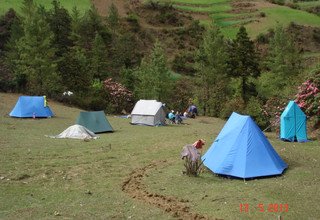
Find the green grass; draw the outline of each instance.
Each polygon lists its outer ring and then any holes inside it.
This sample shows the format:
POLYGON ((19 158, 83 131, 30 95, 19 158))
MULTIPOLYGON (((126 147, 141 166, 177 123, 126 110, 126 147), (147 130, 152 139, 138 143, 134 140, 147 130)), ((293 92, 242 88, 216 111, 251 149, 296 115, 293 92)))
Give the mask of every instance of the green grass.
MULTIPOLYGON (((260 8, 258 12, 254 12, 245 14, 236 14, 231 11, 230 1, 226 0, 198 0, 171 0, 175 7, 181 10, 198 13, 206 13, 215 20, 215 21, 221 28, 226 37, 235 38, 239 25, 244 24, 247 29, 250 36, 254 38, 260 33, 266 33, 270 28, 274 28, 278 23, 284 26, 288 25, 291 21, 301 25, 320 26, 320 17, 310 13, 300 10, 295 10, 291 8, 277 5, 267 8, 260 8), (255 17, 255 20, 259 19, 259 22, 250 22, 250 19, 244 17, 241 15, 246 15, 255 17), (263 18, 258 18, 257 13, 264 12, 267 16, 263 18)), ((309 2, 299 2, 298 4, 303 8, 319 5, 319 1, 313 1, 309 2)), ((200 22, 205 25, 211 22, 207 19, 200 22)))
POLYGON ((281 6, 278 7, 261 9, 261 11, 265 13, 266 17, 262 19, 261 20, 261 21, 257 23, 253 23, 249 24, 246 26, 250 35, 255 36, 259 33, 266 33, 268 29, 273 28, 279 23, 280 24, 284 26, 286 26, 291 22, 295 22, 296 24, 314 26, 320 27, 320 17, 318 16, 304 11, 292 9, 287 7, 281 6))
POLYGON ((177 3, 184 4, 201 5, 207 5, 223 3, 230 2, 230 0, 171 0, 168 2, 177 3))
POLYGON ((21 119, 11 118, 7 115, 15 104, 18 95, 0 93, 0 176, 5 178, 0 178, 0 219, 51 219, 55 218, 70 219, 175 219, 163 210, 130 196, 122 191, 122 185, 131 172, 141 168, 155 161, 166 160, 153 169, 149 169, 142 179, 148 192, 186 200, 192 212, 220 219, 276 219, 280 215, 285 219, 317 219, 319 215, 318 205, 320 201, 319 193, 320 183, 320 153, 319 142, 315 141, 302 144, 279 141, 274 133, 266 134, 274 148, 288 164, 289 168, 282 176, 248 181, 222 178, 206 171, 198 178, 182 175, 183 163, 179 156, 181 147, 200 138, 208 140, 204 151, 209 147, 218 134, 225 122, 215 118, 199 117, 194 120, 187 120, 188 125, 171 125, 163 127, 155 127, 133 126, 129 124, 130 120, 107 116, 115 131, 114 133, 100 134, 100 139, 88 142, 78 140, 56 139, 47 138, 43 135, 57 134, 74 123, 80 110, 64 106, 49 100, 49 104, 57 116, 50 119, 21 119), (267 206, 272 203, 289 205, 289 211, 280 213, 267 212, 267 206), (239 213, 239 203, 250 204, 249 213, 239 213), (266 210, 262 212, 256 211, 259 203, 263 204, 266 210))
POLYGON ((178 5, 174 5, 174 7, 182 10, 194 12, 199 12, 214 13, 225 12, 231 9, 230 5, 226 4, 214 4, 216 5, 205 6, 207 7, 200 6, 196 6, 178 5))
POLYGON ((306 9, 312 7, 318 6, 320 5, 320 1, 307 1, 303 2, 299 2, 297 3, 301 8, 302 9, 306 9))
MULTIPOLYGON (((72 11, 72 8, 76 6, 77 8, 80 12, 84 12, 90 8, 91 7, 91 3, 90 0, 60 0, 61 5, 68 10, 72 11)), ((22 4, 23 0, 0 0, 0 6, 1 4, 0 11, 0 15, 5 13, 9 8, 12 8, 18 11, 19 12, 22 6, 22 4)), ((50 8, 52 5, 52 0, 34 0, 35 3, 43 5, 46 8, 50 8)))

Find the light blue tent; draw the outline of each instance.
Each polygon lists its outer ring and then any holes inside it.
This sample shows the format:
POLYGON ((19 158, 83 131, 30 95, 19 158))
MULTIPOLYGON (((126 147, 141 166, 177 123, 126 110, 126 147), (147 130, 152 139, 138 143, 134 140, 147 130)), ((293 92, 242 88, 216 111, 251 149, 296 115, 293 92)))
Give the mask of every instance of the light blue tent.
POLYGON ((287 167, 287 165, 276 152, 263 133, 250 116, 244 116, 233 112, 229 119, 221 131, 216 139, 206 153, 202 157, 205 166, 215 173, 218 174, 242 178, 251 178, 265 176, 280 175, 287 167))
POLYGON ((44 96, 20 96, 15 106, 9 115, 12 117, 27 118, 37 117, 35 118, 43 117, 51 117, 54 115, 50 108, 47 105, 44 96))
POLYGON ((291 141, 306 142, 307 140, 307 129, 306 116, 304 113, 294 101, 290 101, 289 103, 281 115, 280 120, 280 137, 282 140, 291 141))

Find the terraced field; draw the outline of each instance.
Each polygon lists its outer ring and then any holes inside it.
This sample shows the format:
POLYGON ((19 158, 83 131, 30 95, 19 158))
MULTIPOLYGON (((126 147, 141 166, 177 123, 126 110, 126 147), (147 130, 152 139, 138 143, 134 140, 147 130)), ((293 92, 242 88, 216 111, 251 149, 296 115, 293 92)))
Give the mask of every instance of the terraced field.
MULTIPOLYGON (((211 22, 210 18, 212 18, 216 24, 220 26, 225 36, 233 38, 235 36, 240 25, 245 25, 251 37, 256 37, 260 32, 265 32, 269 29, 274 27, 278 23, 285 25, 289 24, 290 22, 294 22, 298 24, 313 26, 320 26, 320 17, 316 15, 303 11, 290 8, 289 7, 272 4, 266 1, 261 0, 247 1, 214 0, 170 0, 174 7, 180 10, 186 11, 194 15, 199 14, 208 15, 207 19, 201 20, 202 23, 207 24, 211 22)), ((314 5, 320 5, 320 1, 316 1, 311 3, 314 5)), ((167 0, 163 0, 163 2, 169 2, 167 0)))

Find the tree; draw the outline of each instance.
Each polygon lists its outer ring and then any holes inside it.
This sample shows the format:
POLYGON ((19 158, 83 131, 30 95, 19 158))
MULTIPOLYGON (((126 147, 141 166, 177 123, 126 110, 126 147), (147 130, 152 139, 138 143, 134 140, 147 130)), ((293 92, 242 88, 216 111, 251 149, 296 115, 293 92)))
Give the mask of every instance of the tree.
POLYGON ((196 93, 200 106, 202 106, 204 115, 219 116, 221 110, 223 106, 223 102, 220 100, 226 100, 227 90, 226 77, 227 67, 226 63, 227 59, 227 52, 226 47, 223 36, 217 26, 211 26, 206 32, 204 36, 196 57, 197 77, 197 86, 196 93))
POLYGON ((110 28, 114 33, 117 29, 119 25, 120 19, 118 10, 116 6, 112 3, 110 7, 109 6, 108 15, 106 18, 107 23, 110 28))
POLYGON ((156 41, 153 48, 152 52, 150 56, 143 59, 139 68, 135 72, 137 79, 137 85, 135 89, 135 92, 138 98, 147 99, 155 99, 160 101, 165 102, 169 99, 170 95, 170 91, 172 90, 172 82, 170 76, 170 72, 167 66, 167 62, 160 42, 156 41))
POLYGON ((81 96, 83 94, 88 93, 91 87, 93 80, 91 73, 89 70, 88 59, 86 55, 86 51, 79 46, 75 45, 69 49, 68 53, 66 53, 61 63, 61 72, 62 84, 66 92, 68 90, 73 92, 77 95, 81 96))
POLYGON ((296 79, 302 69, 301 62, 302 59, 294 45, 294 44, 291 38, 285 31, 281 26, 277 26, 275 31, 274 36, 270 41, 269 51, 265 64, 267 71, 262 77, 260 81, 262 93, 266 96, 276 96, 280 93, 278 92, 283 90, 282 95, 287 96, 293 92, 291 89, 296 87, 297 80, 296 79))
POLYGON ((6 14, 0 17, 0 54, 1 56, 1 52, 5 49, 5 45, 7 41, 9 41, 11 34, 11 28, 13 24, 17 18, 16 12, 11 8, 6 13, 6 14))
POLYGON ((6 62, 6 56, 8 51, 8 47, 10 40, 14 38, 16 27, 19 21, 18 17, 13 9, 9 9, 6 13, 6 14, 0 17, 0 89, 1 91, 5 91, 13 89, 14 85, 13 79, 14 77, 12 72, 9 67, 8 62, 6 62))
POLYGON ((92 49, 89 54, 90 56, 89 60, 90 62, 90 71, 92 76, 100 80, 104 80, 108 75, 108 68, 107 55, 108 55, 106 46, 101 36, 97 33, 96 34, 95 38, 93 42, 92 49))
POLYGON ((245 104, 249 100, 251 96, 256 96, 256 91, 255 86, 252 82, 252 78, 253 79, 257 78, 260 74, 258 59, 254 47, 254 43, 250 39, 246 31, 245 27, 241 26, 238 32, 235 40, 231 42, 229 49, 228 74, 232 77, 240 80, 240 87, 239 89, 240 95, 245 104))
POLYGON ((45 11, 43 7, 37 7, 32 0, 24 0, 22 10, 22 20, 23 36, 15 41, 15 47, 10 49, 14 50, 15 55, 11 61, 14 73, 17 79, 25 78, 26 82, 26 92, 33 94, 41 95, 45 94, 49 96, 56 94, 59 89, 57 69, 56 62, 54 58, 55 50, 52 46, 53 35, 47 22, 45 19, 45 11))
POLYGON ((56 49, 56 56, 61 57, 63 53, 67 52, 67 48, 71 46, 72 42, 70 38, 71 30, 71 18, 67 10, 64 8, 60 6, 60 2, 57 0, 53 0, 52 2, 53 8, 49 11, 47 20, 50 26, 51 31, 54 33, 53 42, 53 44, 56 49))
POLYGON ((87 49, 91 49, 92 45, 92 43, 97 33, 101 36, 104 41, 105 45, 111 42, 111 35, 109 31, 103 22, 103 21, 97 10, 93 5, 85 14, 83 18, 81 20, 79 28, 79 31, 81 38, 82 47, 87 49))

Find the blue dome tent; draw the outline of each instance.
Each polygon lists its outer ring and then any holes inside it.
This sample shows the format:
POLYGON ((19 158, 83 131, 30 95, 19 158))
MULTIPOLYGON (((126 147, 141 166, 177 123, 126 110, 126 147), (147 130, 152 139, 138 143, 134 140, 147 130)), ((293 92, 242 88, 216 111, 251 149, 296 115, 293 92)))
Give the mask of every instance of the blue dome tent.
POLYGON ((252 178, 265 176, 280 175, 287 167, 287 165, 276 152, 263 133, 250 116, 244 116, 233 112, 232 114, 214 142, 202 158, 204 165, 208 167, 212 171, 217 174, 225 175, 242 178, 252 178))
POLYGON ((37 118, 46 117, 51 117, 54 115, 50 108, 48 107, 44 96, 20 96, 15 106, 9 115, 12 117, 25 118, 31 118, 35 117, 37 118))

